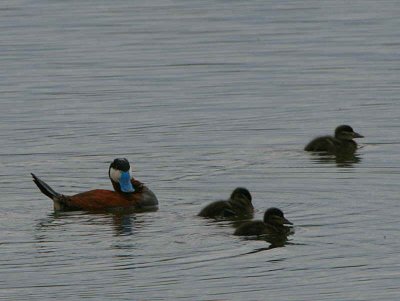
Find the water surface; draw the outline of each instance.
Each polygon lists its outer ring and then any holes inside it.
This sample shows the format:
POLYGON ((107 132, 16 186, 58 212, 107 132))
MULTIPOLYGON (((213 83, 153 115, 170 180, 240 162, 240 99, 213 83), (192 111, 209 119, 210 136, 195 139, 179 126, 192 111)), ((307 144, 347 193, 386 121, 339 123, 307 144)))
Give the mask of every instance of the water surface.
POLYGON ((0 93, 0 184, 1 190, 0 233, 0 299, 7 300, 283 300, 395 300, 399 298, 400 263, 398 188, 400 172, 397 162, 400 137, 399 76, 400 4, 396 1, 196 1, 19 1, 2 1, 0 5, 0 93), (30 171, 41 177, 60 193, 72 194, 95 188, 111 188, 107 175, 108 164, 118 156, 127 157, 134 165, 135 175, 156 193, 160 201, 160 211, 125 215, 74 213, 54 214, 51 203, 31 182, 30 171), (231 222, 200 219, 196 214, 207 202, 228 197, 236 186, 248 187, 253 196, 257 220, 271 206, 280 207, 294 224, 296 232, 283 247, 269 248, 268 242, 234 237, 231 222), (344 164, 332 158, 303 153, 302 148, 314 136, 331 133, 337 124, 349 123, 364 136, 356 160, 344 164))

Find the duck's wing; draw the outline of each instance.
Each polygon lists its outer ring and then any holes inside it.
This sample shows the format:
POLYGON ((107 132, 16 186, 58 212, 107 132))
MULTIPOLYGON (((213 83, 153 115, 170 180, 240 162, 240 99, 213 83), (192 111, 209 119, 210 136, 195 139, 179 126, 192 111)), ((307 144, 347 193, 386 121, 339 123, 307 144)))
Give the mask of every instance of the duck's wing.
POLYGON ((199 212, 198 216, 214 218, 212 217, 227 217, 231 214, 235 214, 229 202, 220 200, 222 201, 216 201, 209 204, 205 207, 199 212))
POLYGON ((264 222, 260 221, 248 221, 250 222, 246 222, 241 225, 235 230, 234 235, 245 236, 256 236, 263 235, 265 231, 265 226, 264 222))
POLYGON ((306 151, 319 151, 334 152, 337 146, 338 142, 338 140, 331 136, 321 136, 323 137, 318 137, 309 142, 304 149, 306 151))

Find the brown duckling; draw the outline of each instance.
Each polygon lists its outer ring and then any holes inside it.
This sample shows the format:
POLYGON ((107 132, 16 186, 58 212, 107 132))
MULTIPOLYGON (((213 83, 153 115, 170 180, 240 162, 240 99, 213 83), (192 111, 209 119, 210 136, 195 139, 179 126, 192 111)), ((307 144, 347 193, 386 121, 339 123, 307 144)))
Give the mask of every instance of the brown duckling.
POLYGON ((354 153, 357 149, 357 143, 352 139, 357 138, 362 138, 365 137, 356 132, 348 125, 339 125, 335 130, 334 136, 326 136, 318 137, 309 142, 304 149, 306 151, 327 152, 333 154, 343 154, 354 153))
POLYGON ((291 233, 291 228, 284 225, 287 224, 292 225, 292 222, 285 218, 283 213, 280 209, 272 207, 266 210, 263 221, 259 220, 253 221, 249 221, 242 224, 235 230, 234 235, 243 236, 249 236, 272 235, 287 235, 291 233))
POLYGON ((240 217, 247 218, 251 218, 253 214, 254 210, 252 203, 252 197, 249 191, 245 188, 237 187, 232 193, 228 200, 222 200, 213 202, 208 205, 202 209, 198 215, 199 216, 210 218, 235 218, 240 217))

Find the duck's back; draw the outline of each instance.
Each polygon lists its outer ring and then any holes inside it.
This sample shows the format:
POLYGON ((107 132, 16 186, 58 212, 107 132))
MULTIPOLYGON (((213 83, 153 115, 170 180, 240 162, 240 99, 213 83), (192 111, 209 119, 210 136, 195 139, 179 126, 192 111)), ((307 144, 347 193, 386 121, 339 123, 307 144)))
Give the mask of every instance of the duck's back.
POLYGON ((157 208, 158 204, 158 200, 152 191, 146 187, 141 192, 128 194, 116 192, 108 190, 97 189, 77 194, 69 197, 65 197, 64 201, 68 208, 72 210, 81 209, 79 210, 98 211, 120 208, 121 209, 135 209, 140 210, 151 209, 153 210, 157 208))
POLYGON ((221 200, 220 201, 216 201, 209 204, 201 210, 198 216, 205 217, 213 218, 218 217, 230 217, 235 215, 235 213, 232 208, 231 204, 227 201, 221 200))
POLYGON ((340 142, 339 140, 331 136, 321 136, 323 137, 318 137, 309 142, 304 149, 306 151, 320 151, 335 152, 338 146, 339 144, 340 146, 340 142))
POLYGON ((250 222, 246 222, 241 225, 235 230, 234 235, 244 236, 261 235, 266 233, 267 229, 267 225, 262 221, 248 221, 250 222))
POLYGON ((104 210, 119 207, 126 208, 134 205, 136 202, 130 202, 128 198, 125 197, 120 193, 108 190, 98 189, 81 193, 68 197, 66 203, 68 207, 73 208, 78 208, 82 210, 94 211, 99 210, 104 210))
POLYGON ((337 155, 346 154, 354 154, 357 149, 357 143, 353 140, 348 140, 338 139, 334 137, 330 136, 322 136, 324 137, 319 137, 312 140, 304 149, 305 151, 326 152, 337 155))

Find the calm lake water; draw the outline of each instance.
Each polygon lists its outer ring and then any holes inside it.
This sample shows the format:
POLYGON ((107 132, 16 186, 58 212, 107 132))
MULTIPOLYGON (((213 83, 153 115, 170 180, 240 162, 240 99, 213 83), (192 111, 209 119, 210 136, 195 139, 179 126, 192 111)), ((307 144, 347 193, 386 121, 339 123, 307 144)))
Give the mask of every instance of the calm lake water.
POLYGON ((318 0, 180 1, 85 0, 81 1, 5 0, 0 3, 0 176, 1 198, 0 225, 0 300, 276 300, 396 300, 400 299, 399 164, 400 124, 400 1, 323 1, 318 0), (30 172, 36 173, 60 193, 73 194, 95 188, 112 189, 107 175, 109 162, 122 155, 133 163, 136 177, 147 184, 159 197, 160 209, 156 212, 124 215, 79 213, 54 214, 51 201, 41 194, 30 178, 30 172), (280 207, 295 225, 295 232, 282 248, 270 248, 266 241, 234 237, 231 222, 201 219, 196 215, 205 204, 218 199, 225 199, 237 185, 247 187, 253 196, 257 220, 271 206, 280 207), (304 145, 314 136, 331 133, 341 123, 348 123, 363 135, 356 160, 344 164, 303 152, 304 145))

